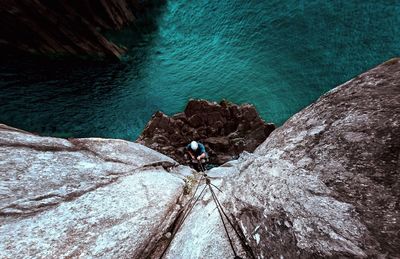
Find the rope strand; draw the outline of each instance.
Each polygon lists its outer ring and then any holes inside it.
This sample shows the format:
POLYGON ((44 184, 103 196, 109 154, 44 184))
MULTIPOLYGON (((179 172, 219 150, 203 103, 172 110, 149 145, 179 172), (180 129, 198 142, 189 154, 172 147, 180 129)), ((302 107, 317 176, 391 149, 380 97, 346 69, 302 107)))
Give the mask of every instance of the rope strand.
MULTIPOLYGON (((220 202, 212 187, 210 185, 210 190, 216 198, 216 200, 222 212, 235 232, 242 244, 243 248, 245 248, 248 253, 248 254, 250 257, 255 259, 256 258, 251 249, 251 247, 249 247, 245 237, 243 233, 239 233, 239 232, 235 227, 230 219, 224 210, 223 207, 220 202)), ((239 259, 242 257, 236 256, 235 259, 239 259)))
MULTIPOLYGON (((244 239, 244 237, 237 231, 232 222, 227 215, 223 209, 223 208, 218 199, 217 198, 217 202, 219 206, 220 206, 223 213, 226 218, 231 226, 234 229, 235 233, 240 237, 238 238, 244 239)), ((213 190, 211 186, 210 185, 210 189, 212 193, 214 193, 215 197, 216 196, 213 190)))
POLYGON ((204 176, 203 174, 199 181, 193 195, 189 201, 186 206, 187 209, 183 211, 183 215, 181 219, 179 220, 177 225, 175 229, 175 231, 173 231, 172 235, 166 247, 160 257, 160 259, 163 258, 163 257, 171 244, 173 239, 188 216, 193 208, 200 198, 207 186, 208 185, 204 186, 203 190, 202 190, 197 198, 189 208, 189 205, 193 200, 195 196, 202 180, 204 176))
POLYGON ((237 255, 237 254, 234 248, 233 242, 230 236, 226 226, 225 221, 224 221, 222 212, 220 211, 220 207, 219 207, 217 202, 216 199, 215 194, 212 190, 211 187, 212 189, 211 185, 208 185, 210 189, 212 196, 218 210, 220 218, 221 218, 223 225, 224 228, 229 241, 231 247, 235 257, 236 259, 237 255))
MULTIPOLYGON (((238 232, 238 231, 235 227, 230 219, 225 212, 224 209, 219 201, 217 196, 214 191, 212 187, 214 187, 222 193, 222 190, 212 183, 205 173, 205 169, 202 163, 199 160, 199 166, 200 170, 204 173, 200 179, 197 185, 193 195, 187 204, 185 209, 183 211, 182 216, 178 222, 166 247, 160 257, 162 259, 171 244, 173 239, 194 207, 201 197, 208 185, 210 190, 213 200, 217 208, 219 215, 221 219, 232 250, 234 255, 234 259, 241 259, 241 257, 237 255, 237 253, 234 247, 233 241, 229 234, 224 218, 227 220, 242 243, 243 247, 249 248, 247 244, 246 239, 244 235, 238 232), (192 204, 192 202, 199 188, 201 182, 203 178, 206 178, 206 184, 196 199, 192 204)), ((251 257, 255 258, 253 254, 251 252, 251 257)))
POLYGON ((222 193, 223 193, 221 189, 215 185, 211 183, 211 185, 215 187, 216 189, 222 193))

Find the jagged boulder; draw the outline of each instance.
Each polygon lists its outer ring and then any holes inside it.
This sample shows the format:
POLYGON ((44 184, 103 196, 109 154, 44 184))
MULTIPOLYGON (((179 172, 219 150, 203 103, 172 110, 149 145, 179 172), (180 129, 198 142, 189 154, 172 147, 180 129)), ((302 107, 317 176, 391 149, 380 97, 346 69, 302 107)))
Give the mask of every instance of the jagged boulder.
POLYGON ((275 128, 274 124, 266 123, 259 116, 254 106, 246 104, 241 106, 222 101, 219 104, 202 100, 191 100, 183 112, 170 117, 160 112, 155 113, 137 140, 137 142, 156 150, 173 158, 177 161, 183 164, 187 162, 183 159, 184 151, 184 147, 193 140, 197 140, 205 145, 209 154, 211 163, 219 165, 236 158, 241 152, 246 151, 252 152, 260 144, 264 141, 275 128))
MULTIPOLYGON (((340 258, 395 258, 399 256, 400 182, 400 59, 393 59, 357 77, 327 93, 316 102, 294 116, 274 132, 252 153, 243 152, 239 158, 212 169, 207 174, 222 206, 239 234, 225 221, 235 251, 243 258, 318 258, 323 257, 340 258)), ((197 193, 203 193, 184 222, 180 225, 190 200, 188 196, 197 185, 191 169, 176 165, 174 160, 140 145, 120 140, 86 139, 74 139, 70 140, 41 137, 2 125, 0 131, 0 235, 8 238, 0 239, 0 258, 34 257, 39 258, 82 257, 157 258, 164 252, 165 258, 233 258, 233 252, 210 190, 203 179, 197 193)), ((164 126, 171 124, 171 118, 161 115, 158 123, 164 126)), ((160 140, 169 141, 166 135, 159 135, 160 140)), ((217 115, 212 116, 218 120, 223 120, 217 115)))
MULTIPOLYGON (((343 258, 396 258, 400 256, 400 93, 400 59, 393 59, 353 79, 329 92, 313 104, 295 115, 271 134, 263 144, 259 146, 253 154, 244 153, 240 158, 221 167, 213 169, 207 174, 221 180, 211 180, 212 184, 216 182, 223 193, 219 194, 222 203, 238 230, 244 233, 251 256, 258 258, 314 258, 318 257, 343 258)), ((185 258, 198 258, 205 254, 197 251, 215 251, 214 246, 221 246, 219 251, 229 251, 229 243, 211 238, 208 243, 204 237, 205 233, 218 229, 218 235, 223 235, 223 230, 217 222, 218 214, 209 212, 208 217, 204 217, 202 209, 194 209, 194 212, 207 219, 202 223, 205 227, 195 226, 191 218, 182 228, 182 232, 177 234, 181 243, 175 243, 170 250, 173 257, 185 252, 185 258), (197 247, 192 254, 186 247, 197 247)), ((205 200, 195 206, 205 209, 209 206, 205 200)), ((233 256, 231 251, 225 258, 233 256)), ((241 248, 240 244, 236 243, 237 248, 241 248)))
POLYGON ((85 56, 104 58, 119 58, 126 50, 108 40, 104 35, 103 30, 117 30, 130 23, 136 21, 138 15, 145 12, 148 1, 128 0, 110 1, 112 0, 94 1, 85 0, 75 1, 46 1, 42 0, 26 1, 2 0, 0 4, 0 32, 1 30, 0 51, 4 52, 15 51, 39 55, 76 56, 74 57, 85 56))
POLYGON ((156 257, 158 250, 165 246, 165 238, 164 234, 168 232, 185 203, 186 176, 191 176, 193 172, 186 167, 178 166, 174 160, 148 148, 138 144, 121 140, 93 139, 73 139, 69 140, 38 136, 0 124, 0 237, 0 258, 57 258, 72 257, 131 258, 156 257))

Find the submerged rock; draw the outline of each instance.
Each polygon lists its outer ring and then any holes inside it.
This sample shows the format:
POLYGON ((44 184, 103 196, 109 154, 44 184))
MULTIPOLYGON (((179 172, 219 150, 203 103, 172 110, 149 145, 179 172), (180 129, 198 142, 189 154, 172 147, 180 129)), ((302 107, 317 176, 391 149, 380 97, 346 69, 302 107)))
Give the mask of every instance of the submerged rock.
MULTIPOLYGON (((211 180, 219 183, 223 204, 235 225, 239 229, 245 234, 246 240, 256 258, 313 258, 317 257, 376 258, 397 258, 400 254, 400 156, 400 59, 393 59, 353 79, 322 96, 318 101, 292 117, 284 125, 273 132, 263 144, 259 146, 253 154, 244 154, 237 160, 229 163, 222 167, 212 169, 208 174, 224 180, 211 180)), ((195 246, 197 251, 207 251, 216 246, 215 239, 205 242, 202 232, 208 232, 199 226, 195 227, 191 219, 177 236, 183 237, 180 243, 171 249, 172 255, 178 255, 180 251, 190 258, 198 258, 202 256, 188 253, 187 247, 195 246)), ((206 223, 197 222, 206 227, 217 219, 218 214, 210 213, 206 223)), ((203 212, 195 210, 200 219, 203 212)), ((201 203, 197 206, 207 206, 201 203)))
POLYGON ((105 58, 119 58, 124 51, 124 48, 117 46, 106 38, 102 32, 106 30, 117 30, 130 23, 136 21, 138 15, 145 12, 146 4, 150 1, 130 0, 125 0, 113 1, 109 0, 97 1, 82 0, 78 1, 46 1, 42 0, 30 1, 24 1, 2 0, 0 7, 0 32, 1 30, 0 50, 7 51, 17 51, 34 54, 62 56, 87 56, 105 58))
POLYGON ((168 232, 184 204, 184 191, 186 184, 182 175, 191 175, 192 171, 186 167, 178 166, 173 160, 142 145, 120 140, 90 139, 76 139, 68 140, 38 136, 0 124, 0 236, 5 237, 0 239, 0 258, 23 258, 27 257, 42 258, 82 257, 136 258, 151 256, 158 247, 164 247, 164 233, 168 232))
POLYGON ((240 106, 223 101, 219 104, 210 102, 203 100, 191 100, 183 113, 179 113, 171 117, 169 117, 161 112, 157 112, 148 123, 142 133, 137 140, 137 142, 169 156, 181 163, 187 163, 184 159, 184 147, 193 140, 197 140, 205 145, 210 157, 210 163, 219 165, 236 158, 242 151, 254 151, 256 147, 264 141, 275 128, 273 124, 265 123, 259 116, 254 106, 248 104, 240 106))

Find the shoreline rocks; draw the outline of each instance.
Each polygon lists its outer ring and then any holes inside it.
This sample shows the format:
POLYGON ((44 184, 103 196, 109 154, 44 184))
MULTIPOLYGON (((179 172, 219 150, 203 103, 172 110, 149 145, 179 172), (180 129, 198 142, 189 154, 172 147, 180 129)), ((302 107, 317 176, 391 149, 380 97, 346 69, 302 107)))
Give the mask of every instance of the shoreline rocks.
POLYGON ((222 101, 219 104, 203 100, 190 100, 185 108, 184 112, 176 114, 170 117, 160 112, 155 113, 152 118, 148 123, 136 142, 151 148, 171 157, 180 163, 185 165, 184 154, 184 147, 193 140, 199 141, 205 145, 210 158, 210 163, 220 165, 228 161, 236 158, 244 151, 252 152, 260 144, 264 141, 275 128, 273 124, 267 123, 260 118, 254 106, 246 104, 241 106, 222 101))
MULTIPOLYGON (((400 249, 400 137, 400 59, 392 59, 332 90, 291 118, 282 126, 275 130, 253 153, 243 152, 239 158, 212 169, 207 174, 221 204, 241 237, 239 239, 229 224, 227 230, 232 238, 232 243, 239 255, 247 258, 398 258, 400 249)), ((114 257, 123 258, 158 258, 166 247, 165 258, 201 258, 206 255, 211 258, 233 258, 233 253, 212 196, 204 180, 197 186, 199 176, 187 166, 180 165, 170 158, 140 144, 119 140, 91 138, 87 139, 64 139, 39 136, 0 124, 0 236, 7 237, 0 240, 0 258, 114 257), (195 190, 201 195, 183 224, 178 224, 195 190), (176 235, 170 235, 178 228, 176 235)), ((166 142, 175 132, 163 133, 185 118, 192 125, 199 125, 196 115, 205 110, 212 114, 210 124, 223 120, 221 109, 226 111, 230 105, 202 102, 193 103, 173 120, 161 113, 148 124, 150 133, 156 128, 164 129, 158 138, 166 142)), ((254 108, 244 107, 243 113, 254 121, 254 108)), ((194 131, 187 125, 187 132, 194 131)))
POLYGON ((76 57, 81 58, 86 57, 104 59, 102 58, 119 59, 126 49, 113 43, 104 36, 103 32, 107 30, 118 30, 127 25, 136 21, 138 17, 149 9, 150 1, 129 0, 111 1, 113 0, 95 1, 84 0, 78 1, 45 1, 43 0, 25 1, 2 0, 0 7, 0 30, 2 34, 0 38, 0 51, 6 53, 15 52, 41 56, 66 57, 76 57))

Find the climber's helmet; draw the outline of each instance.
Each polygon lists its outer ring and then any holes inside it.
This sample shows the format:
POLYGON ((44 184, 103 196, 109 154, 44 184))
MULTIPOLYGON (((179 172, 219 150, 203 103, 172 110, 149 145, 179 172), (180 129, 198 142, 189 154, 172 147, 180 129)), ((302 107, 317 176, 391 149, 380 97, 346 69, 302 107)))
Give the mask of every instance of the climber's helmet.
POLYGON ((198 143, 196 141, 192 141, 190 144, 191 149, 195 151, 195 149, 196 151, 198 147, 198 143))

